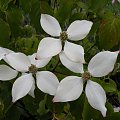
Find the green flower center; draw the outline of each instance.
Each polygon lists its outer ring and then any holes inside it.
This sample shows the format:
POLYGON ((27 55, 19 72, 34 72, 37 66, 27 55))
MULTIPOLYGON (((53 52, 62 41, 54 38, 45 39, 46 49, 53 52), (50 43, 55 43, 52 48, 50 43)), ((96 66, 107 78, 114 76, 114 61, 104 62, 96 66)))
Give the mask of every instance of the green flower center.
POLYGON ((63 41, 67 40, 68 38, 68 33, 67 35, 66 31, 64 31, 60 33, 60 40, 63 41))
POLYGON ((31 64, 31 66, 29 68, 29 72, 33 74, 36 74, 38 70, 38 67, 37 69, 36 65, 31 64))
POLYGON ((91 77, 90 73, 87 71, 82 74, 82 79, 86 81, 90 79, 91 77))

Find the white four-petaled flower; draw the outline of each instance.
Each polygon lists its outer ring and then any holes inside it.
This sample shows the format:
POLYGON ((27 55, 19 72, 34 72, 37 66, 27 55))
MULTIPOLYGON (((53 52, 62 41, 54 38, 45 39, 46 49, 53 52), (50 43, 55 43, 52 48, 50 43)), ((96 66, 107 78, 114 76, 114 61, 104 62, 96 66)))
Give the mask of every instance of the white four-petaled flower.
POLYGON ((18 77, 14 83, 12 89, 12 101, 14 102, 19 99, 23 97, 29 93, 30 95, 34 97, 35 81, 33 75, 35 75, 36 79, 36 83, 38 88, 45 93, 47 93, 51 95, 54 95, 58 86, 59 82, 56 76, 52 73, 48 71, 38 71, 38 68, 44 67, 50 60, 51 58, 44 59, 40 60, 35 60, 36 54, 34 54, 31 56, 26 56, 25 54, 21 53, 11 53, 7 55, 6 54, 6 58, 9 64, 12 68, 9 67, 5 65, 0 65, 0 80, 5 81, 15 78, 17 76, 18 72, 21 72, 22 74, 22 76, 18 77), (12 69, 13 68, 15 69, 12 69))
POLYGON ((82 77, 73 76, 69 76, 63 79, 59 84, 56 94, 53 99, 53 102, 64 102, 76 100, 81 94, 83 90, 83 82, 84 80, 87 81, 86 88, 85 86, 85 91, 88 101, 92 107, 100 111, 104 117, 106 116, 106 112, 107 110, 105 106, 106 100, 106 95, 104 89, 96 82, 91 81, 91 76, 94 77, 102 77, 106 75, 112 71, 118 55, 118 52, 113 52, 105 51, 97 54, 92 58, 88 65, 88 71, 82 73, 82 77))
POLYGON ((5 58, 6 55, 10 53, 11 53, 15 52, 11 50, 6 48, 0 47, 0 60, 4 59, 7 63, 7 60, 5 58))
POLYGON ((58 22, 55 18, 51 16, 46 14, 42 14, 41 17, 40 22, 42 27, 44 31, 50 35, 55 37, 59 37, 60 38, 47 37, 43 38, 39 44, 37 53, 37 57, 38 59, 51 57, 56 55, 59 54, 60 58, 61 61, 64 66, 68 66, 70 65, 69 69, 74 71, 74 72, 78 71, 81 72, 82 64, 83 62, 84 64, 84 50, 82 46, 80 45, 75 44, 71 42, 67 41, 67 39, 75 41, 81 40, 86 37, 89 32, 91 28, 93 23, 91 21, 83 20, 77 20, 70 24, 70 25, 67 30, 68 31, 62 31, 60 26, 58 22), (74 66, 78 66, 77 67, 75 70, 74 67, 74 66), (63 62, 67 60, 69 62, 63 62), (62 46, 62 44, 63 42, 64 46, 62 46))

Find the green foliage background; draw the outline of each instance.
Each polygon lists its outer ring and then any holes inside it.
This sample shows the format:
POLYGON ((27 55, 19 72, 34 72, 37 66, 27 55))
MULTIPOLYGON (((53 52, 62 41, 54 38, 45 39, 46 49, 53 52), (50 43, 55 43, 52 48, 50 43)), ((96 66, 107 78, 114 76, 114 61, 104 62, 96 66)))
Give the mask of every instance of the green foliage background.
MULTIPOLYGON (((0 46, 27 54, 27 55, 32 54, 37 51, 37 47, 40 41, 43 37, 48 36, 42 29, 39 22, 41 13, 49 14, 55 17, 60 23, 62 29, 66 29, 74 20, 80 20, 84 19, 92 21, 94 22, 92 29, 87 38, 81 41, 75 43, 82 45, 85 49, 85 58, 87 63, 97 53, 102 50, 107 50, 114 51, 119 50, 120 46, 120 4, 116 1, 113 5, 110 0, 0 0, 0 46)), ((120 69, 120 56, 119 56, 113 72, 109 75, 103 78, 97 79, 92 79, 102 85, 107 94, 107 105, 108 110, 106 119, 102 117, 100 112, 92 108, 89 104, 84 94, 77 100, 72 102, 66 103, 52 103, 52 96, 46 95, 36 88, 35 93, 36 98, 32 98, 32 97, 28 95, 14 103, 11 102, 11 90, 14 80, 6 82, 0 82, 0 120, 92 120, 120 120, 120 113, 113 113, 113 105, 120 106, 120 75, 119 77, 120 69)), ((60 62, 58 65, 58 56, 55 56, 46 67, 42 68, 42 70, 47 70, 51 71, 56 74, 59 80, 69 75, 80 75, 71 72, 67 69, 62 66, 60 62)), ((4 63, 2 60, 0 63, 4 63)))

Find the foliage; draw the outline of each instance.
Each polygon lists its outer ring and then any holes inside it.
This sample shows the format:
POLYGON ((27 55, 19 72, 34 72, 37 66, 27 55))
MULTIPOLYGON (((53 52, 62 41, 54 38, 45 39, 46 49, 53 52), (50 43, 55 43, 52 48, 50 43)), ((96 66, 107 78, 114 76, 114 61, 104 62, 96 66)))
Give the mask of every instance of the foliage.
MULTIPOLYGON (((60 23, 61 27, 64 29, 70 25, 70 23, 77 19, 80 20, 84 19, 92 21, 94 22, 92 29, 87 38, 82 41, 76 43, 82 45, 85 49, 85 57, 87 64, 93 56, 97 53, 102 50, 107 50, 114 51, 119 50, 120 46, 120 3, 116 2, 112 4, 111 0, 68 0, 70 1, 64 0, 4 0, 0 0, 0 47, 5 47, 13 50, 17 52, 22 52, 28 55, 33 53, 37 51, 37 49, 39 42, 44 36, 48 36, 42 29, 39 22, 41 13, 49 14, 57 18, 60 23)), ((3 120, 65 120, 116 120, 120 119, 120 113, 113 113, 113 106, 120 107, 120 76, 118 75, 116 79, 116 75, 120 73, 120 58, 118 58, 114 71, 106 77, 98 80, 94 79, 94 81, 98 82, 103 87, 107 94, 108 98, 107 106, 108 110, 107 117, 103 118, 100 113, 100 112, 90 107, 85 95, 84 94, 77 100, 72 102, 64 103, 53 103, 51 97, 41 93, 37 88, 35 91, 36 98, 33 98, 28 95, 15 103, 11 103, 11 90, 12 82, 0 82, 0 119, 3 120), (115 98, 110 96, 116 96, 115 98)), ((49 70, 56 74, 59 80, 63 78, 68 75, 74 75, 76 74, 71 72, 62 66, 60 62, 59 64, 55 61, 59 61, 56 55, 44 69, 49 70)))

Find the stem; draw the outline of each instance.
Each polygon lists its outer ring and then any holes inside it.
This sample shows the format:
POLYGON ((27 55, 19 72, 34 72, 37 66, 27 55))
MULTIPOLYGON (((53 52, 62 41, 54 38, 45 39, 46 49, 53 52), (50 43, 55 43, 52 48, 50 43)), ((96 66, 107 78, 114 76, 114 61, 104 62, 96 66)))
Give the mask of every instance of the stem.
POLYGON ((5 111, 4 114, 6 114, 9 110, 14 104, 15 103, 11 103, 5 111))

